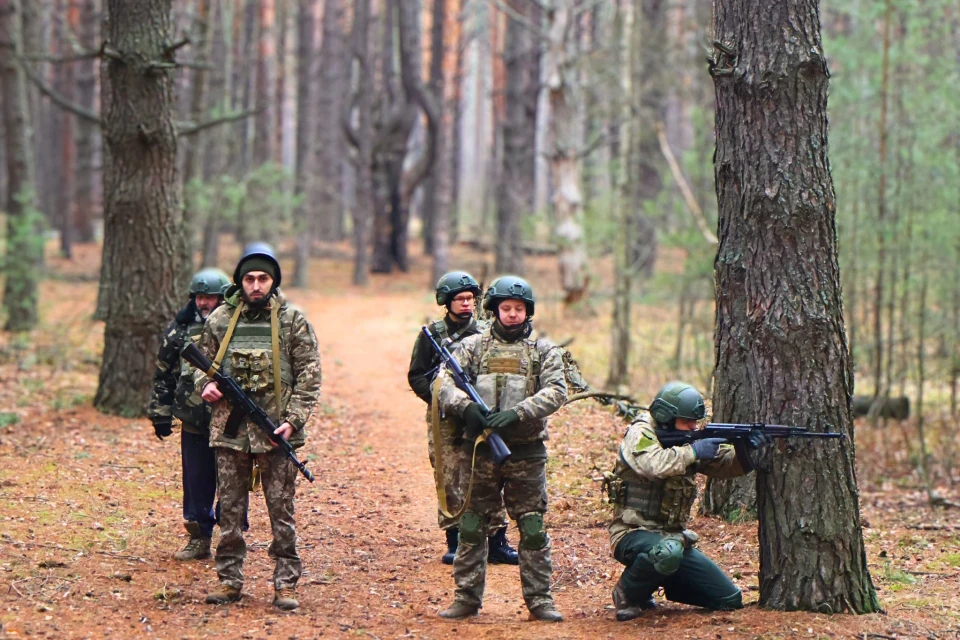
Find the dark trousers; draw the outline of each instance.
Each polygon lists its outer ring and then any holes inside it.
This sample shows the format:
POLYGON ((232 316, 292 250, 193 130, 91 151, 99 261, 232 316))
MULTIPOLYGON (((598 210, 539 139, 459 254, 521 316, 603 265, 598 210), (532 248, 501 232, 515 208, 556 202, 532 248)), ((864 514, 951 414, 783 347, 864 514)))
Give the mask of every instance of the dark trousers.
POLYGON ((209 435, 181 431, 181 441, 183 484, 183 519, 188 522, 197 522, 202 536, 211 538, 214 525, 217 521, 214 508, 214 503, 217 487, 216 462, 213 449, 209 445, 209 435))
POLYGON ((718 566, 704 554, 694 547, 685 547, 679 568, 673 573, 666 576, 658 572, 648 558, 648 551, 665 537, 651 531, 637 530, 626 535, 618 544, 615 551, 615 559, 626 566, 622 578, 628 599, 632 602, 642 602, 651 596, 659 587, 663 586, 665 596, 668 600, 714 610, 726 610, 742 608, 741 592, 718 566))

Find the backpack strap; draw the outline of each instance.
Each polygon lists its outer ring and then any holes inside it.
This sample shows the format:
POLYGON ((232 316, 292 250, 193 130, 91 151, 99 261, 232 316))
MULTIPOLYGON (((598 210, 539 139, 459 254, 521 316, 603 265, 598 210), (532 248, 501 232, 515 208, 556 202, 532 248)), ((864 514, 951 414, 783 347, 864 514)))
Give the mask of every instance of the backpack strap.
POLYGON ((245 307, 244 301, 240 300, 230 321, 212 365, 213 369, 219 371, 222 360, 225 355, 241 313, 245 307))

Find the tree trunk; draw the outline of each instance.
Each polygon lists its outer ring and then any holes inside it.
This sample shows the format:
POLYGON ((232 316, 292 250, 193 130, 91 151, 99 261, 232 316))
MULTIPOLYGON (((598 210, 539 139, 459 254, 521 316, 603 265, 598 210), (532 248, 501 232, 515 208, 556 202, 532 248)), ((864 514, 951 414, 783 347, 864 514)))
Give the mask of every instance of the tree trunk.
MULTIPOLYGON (((96 209, 94 200, 95 184, 95 160, 98 143, 98 131, 95 123, 80 118, 74 124, 76 163, 76 173, 74 179, 74 218, 75 240, 80 243, 90 243, 94 241, 94 221, 96 209)), ((76 102, 82 107, 90 111, 94 110, 97 85, 96 63, 92 58, 76 62, 76 77, 75 92, 76 102)), ((71 5, 79 7, 80 23, 77 33, 82 46, 94 46, 99 40, 98 0, 71 0, 71 5)))
POLYGON ((425 182, 423 193, 423 217, 427 242, 425 248, 425 254, 434 256, 431 282, 437 282, 449 268, 449 244, 448 221, 450 202, 450 178, 449 163, 452 158, 449 153, 448 130, 445 120, 446 107, 444 73, 445 44, 444 39, 447 0, 433 0, 431 36, 430 90, 438 110, 437 116, 440 121, 435 142, 437 156, 441 159, 425 182))
MULTIPOLYGON (((72 247, 74 240, 73 199, 74 192, 73 183, 76 173, 74 131, 74 115, 56 108, 56 115, 62 123, 60 134, 61 181, 57 191, 58 195, 59 227, 61 246, 61 254, 68 259, 72 259, 72 247)), ((66 32, 78 33, 80 24, 79 8, 73 0, 65 0, 62 6, 55 7, 58 12, 63 11, 62 16, 58 23, 61 27, 60 33, 56 34, 58 51, 68 53, 66 32)), ((75 69, 72 64, 68 64, 57 70, 62 94, 70 100, 74 101, 75 85, 75 69)))
POLYGON ((835 197, 827 156, 827 103, 828 73, 821 43, 817 0, 716 0, 716 47, 710 67, 715 79, 717 144, 715 162, 719 215, 719 243, 716 265, 718 301, 716 331, 717 356, 715 418, 720 422, 759 421, 808 427, 813 431, 840 430, 845 440, 792 442, 771 447, 760 462, 757 478, 760 558, 760 605, 774 609, 867 613, 880 609, 867 567, 860 518, 850 403, 853 383, 842 312, 835 223, 835 197))
MULTIPOLYGON (((312 162, 312 149, 311 86, 311 62, 313 58, 314 41, 314 0, 299 0, 297 22, 297 106, 295 194, 303 196, 309 192, 315 168, 312 162)), ((295 214, 296 248, 292 284, 296 287, 306 287, 311 244, 313 239, 312 203, 304 198, 296 208, 295 214)))
MULTIPOLYGON (((207 112, 209 74, 203 66, 210 64, 213 29, 209 26, 214 14, 210 10, 210 0, 196 0, 196 13, 194 31, 195 45, 198 53, 196 57, 200 65, 194 72, 190 110, 191 118, 197 122, 201 121, 207 112)), ((183 180, 186 195, 190 193, 188 186, 193 182, 202 182, 203 157, 210 137, 206 132, 196 132, 188 141, 184 159, 183 180)), ((196 206, 187 195, 184 199, 183 226, 184 258, 182 272, 188 279, 192 270, 195 252, 195 237, 197 229, 197 215, 196 206)))
POLYGON ((531 19, 532 8, 529 2, 517 5, 518 20, 508 16, 504 44, 504 112, 502 125, 500 129, 503 148, 502 162, 497 191, 497 218, 495 252, 495 268, 498 273, 524 274, 522 219, 532 213, 534 185, 533 146, 532 134, 536 131, 530 128, 526 113, 530 79, 530 64, 527 59, 537 46, 527 24, 521 23, 531 19))
POLYGON ((556 224, 556 234, 560 243, 559 266, 565 304, 580 302, 586 295, 587 284, 585 240, 582 227, 582 201, 576 109, 578 100, 575 70, 575 57, 573 53, 573 14, 575 9, 573 0, 555 0, 547 10, 549 26, 548 49, 545 61, 545 77, 550 99, 552 148, 550 153, 552 174, 555 184, 553 199, 556 224))
POLYGON ((337 242, 343 239, 345 234, 344 215, 345 207, 340 198, 345 147, 340 122, 344 102, 343 97, 348 90, 344 80, 346 42, 343 35, 345 7, 344 0, 325 0, 322 25, 323 33, 319 56, 319 86, 323 88, 311 102, 316 105, 316 121, 314 127, 316 143, 313 150, 315 174, 307 186, 311 206, 315 208, 315 233, 320 240, 337 242))
POLYGON ((100 379, 93 405, 104 412, 133 416, 142 415, 149 396, 160 333, 178 307, 181 217, 180 182, 177 169, 177 141, 173 118, 174 103, 172 73, 152 66, 165 61, 165 49, 173 39, 171 28, 171 0, 108 0, 102 23, 106 42, 120 57, 103 63, 107 79, 101 97, 103 108, 103 135, 107 149, 104 171, 105 231, 103 259, 110 289, 100 379))
POLYGON ((370 10, 371 0, 354 0, 353 27, 351 35, 350 54, 351 81, 346 84, 355 88, 355 94, 352 102, 347 104, 342 124, 356 149, 356 201, 353 211, 354 268, 353 281, 355 285, 366 285, 369 278, 370 248, 374 200, 372 191, 374 78, 370 50, 370 10), (352 125, 354 107, 356 111, 356 129, 352 125))
MULTIPOLYGON (((277 106, 274 95, 275 83, 275 30, 280 26, 275 24, 275 0, 259 0, 259 26, 256 65, 255 97, 252 103, 263 109, 254 117, 256 134, 253 138, 253 170, 274 159, 275 155, 275 113, 277 106)), ((246 242, 253 238, 245 238, 246 242)))
POLYGON ((38 296, 37 287, 43 256, 43 235, 37 233, 44 221, 37 208, 32 151, 32 133, 29 111, 26 74, 16 58, 24 53, 23 42, 23 0, 0 0, 0 29, 10 41, 12 48, 0 48, 0 87, 2 91, 3 114, 7 172, 7 201, 5 205, 7 225, 3 308, 7 315, 4 331, 26 331, 35 327, 38 319, 38 296))

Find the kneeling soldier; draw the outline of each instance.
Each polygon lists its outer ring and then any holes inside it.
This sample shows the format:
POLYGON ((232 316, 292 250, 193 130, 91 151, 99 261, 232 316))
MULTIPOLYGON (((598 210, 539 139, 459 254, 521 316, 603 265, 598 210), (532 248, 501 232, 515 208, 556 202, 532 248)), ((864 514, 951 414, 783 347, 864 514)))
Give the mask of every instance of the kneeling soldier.
MULTIPOLYGON (((615 504, 615 517, 609 528, 611 549, 616 560, 626 566, 612 594, 618 621, 638 618, 643 610, 656 607, 652 594, 661 586, 668 600, 715 610, 730 610, 743 608, 741 593, 722 570, 695 546, 699 538, 695 533, 686 529, 697 493, 695 474, 701 473, 718 478, 733 478, 750 471, 742 466, 740 460, 749 461, 745 452, 737 453, 726 440, 715 438, 696 440, 691 444, 667 448, 661 447, 656 429, 694 431, 705 416, 703 396, 690 385, 674 381, 662 388, 647 412, 643 412, 629 427, 619 447, 619 457, 609 484, 611 501, 615 504)), ((756 433, 749 438, 748 448, 755 449, 771 442, 766 434, 756 433)))

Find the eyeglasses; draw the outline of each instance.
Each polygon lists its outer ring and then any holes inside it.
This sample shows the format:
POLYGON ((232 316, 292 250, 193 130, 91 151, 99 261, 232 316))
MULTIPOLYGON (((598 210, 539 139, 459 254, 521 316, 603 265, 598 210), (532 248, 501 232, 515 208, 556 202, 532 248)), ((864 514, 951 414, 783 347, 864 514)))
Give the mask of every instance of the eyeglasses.
POLYGON ((463 303, 474 302, 476 298, 475 294, 469 293, 467 294, 460 294, 453 298, 453 301, 463 304, 463 303))

